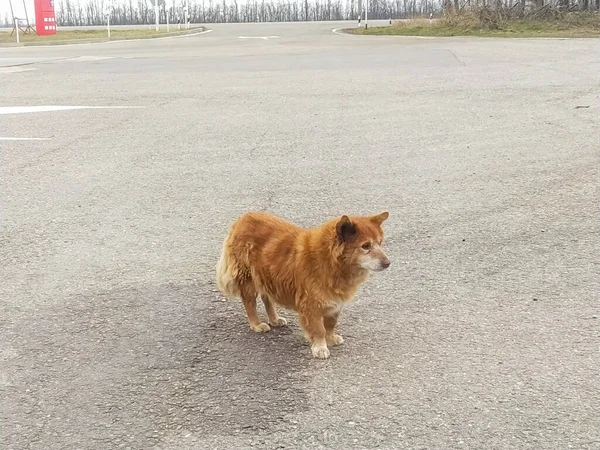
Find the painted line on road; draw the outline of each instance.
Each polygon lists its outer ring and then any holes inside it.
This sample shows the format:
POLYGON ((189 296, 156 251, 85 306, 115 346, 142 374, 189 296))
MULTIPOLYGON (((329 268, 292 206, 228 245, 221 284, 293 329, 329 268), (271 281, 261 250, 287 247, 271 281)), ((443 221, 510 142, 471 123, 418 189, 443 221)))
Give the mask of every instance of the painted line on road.
POLYGON ((22 106, 4 107, 0 107, 0 115, 31 113, 73 110, 88 109, 134 109, 145 108, 145 106, 78 106, 56 105, 41 105, 39 106, 22 106))
POLYGON ((51 138, 40 138, 32 137, 34 138, 20 137, 0 137, 0 141, 45 141, 53 139, 51 138))
POLYGON ((77 56, 79 57, 68 58, 67 61, 84 62, 100 61, 102 60, 113 59, 116 57, 110 56, 77 56))
POLYGON ((27 67, 19 66, 9 66, 7 67, 0 67, 0 73, 16 73, 30 71, 39 70, 36 68, 27 67))
POLYGON ((206 30, 200 32, 180 35, 173 36, 169 36, 154 38, 144 38, 134 39, 114 40, 108 41, 103 43, 116 43, 136 41, 151 41, 168 39, 172 39, 189 37, 196 36, 209 33, 214 30, 210 29, 206 30))
POLYGON ((342 28, 334 28, 336 29, 332 29, 332 32, 335 34, 342 35, 353 36, 347 33, 340 32, 341 29, 342 31, 342 28))
POLYGON ((280 37, 278 36, 238 36, 238 39, 260 39, 264 40, 273 39, 277 39, 280 37))

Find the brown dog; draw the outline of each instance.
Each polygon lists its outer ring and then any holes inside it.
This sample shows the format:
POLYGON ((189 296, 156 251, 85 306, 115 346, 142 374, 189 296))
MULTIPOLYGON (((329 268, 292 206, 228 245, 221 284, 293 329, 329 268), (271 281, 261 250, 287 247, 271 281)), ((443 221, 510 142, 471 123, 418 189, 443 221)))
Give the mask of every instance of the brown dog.
POLYGON ((274 304, 297 311, 306 337, 310 341, 313 357, 327 359, 330 354, 327 344, 336 345, 342 344, 343 338, 334 332, 340 311, 345 303, 351 300, 358 288, 367 278, 371 271, 382 271, 391 264, 381 246, 384 234, 381 225, 390 215, 386 212, 372 216, 351 217, 345 216, 329 221, 314 229, 304 229, 266 213, 247 213, 234 222, 223 244, 223 250, 217 268, 217 281, 219 289, 227 296, 241 297, 252 331, 265 332, 270 330, 269 325, 261 322, 256 311, 257 294, 261 294, 270 326, 283 326, 287 324, 286 319, 278 315, 274 304))

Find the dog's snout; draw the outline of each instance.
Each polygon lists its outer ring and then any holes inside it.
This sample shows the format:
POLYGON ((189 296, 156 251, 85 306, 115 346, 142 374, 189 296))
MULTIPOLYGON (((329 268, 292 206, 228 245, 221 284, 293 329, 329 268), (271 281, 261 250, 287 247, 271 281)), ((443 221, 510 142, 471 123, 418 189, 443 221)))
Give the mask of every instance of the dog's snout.
POLYGON ((389 260, 390 259, 385 259, 385 260, 381 262, 381 265, 383 269, 387 269, 390 265, 391 264, 389 260))

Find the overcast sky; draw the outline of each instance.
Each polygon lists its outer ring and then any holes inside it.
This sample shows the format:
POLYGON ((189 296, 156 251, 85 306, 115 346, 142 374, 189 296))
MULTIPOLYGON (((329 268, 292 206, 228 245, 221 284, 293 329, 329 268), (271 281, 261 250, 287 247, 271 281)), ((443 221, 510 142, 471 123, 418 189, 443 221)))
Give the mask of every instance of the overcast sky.
MULTIPOLYGON (((23 0, 11 0, 15 16, 20 18, 25 16, 23 4, 23 0)), ((4 18, 5 13, 6 14, 10 15, 10 5, 9 0, 0 0, 0 17, 4 18)), ((30 20, 33 21, 35 16, 34 5, 34 0, 25 0, 25 3, 30 20)), ((59 4, 60 0, 55 0, 55 9, 57 9, 59 4)), ((83 5, 87 3, 87 0, 78 0, 83 5)), ((116 5, 124 0, 113 0, 116 5)), ((242 3, 244 2, 238 0, 238 4, 242 3)))
MULTIPOLYGON (((19 17, 24 17, 24 13, 23 0, 11 0, 15 16, 19 17)), ((9 0, 0 0, 0 13, 3 18, 6 13, 10 14, 10 5, 9 0)), ((27 8, 27 12, 29 15, 31 21, 34 15, 34 0, 25 0, 25 4, 27 8)))

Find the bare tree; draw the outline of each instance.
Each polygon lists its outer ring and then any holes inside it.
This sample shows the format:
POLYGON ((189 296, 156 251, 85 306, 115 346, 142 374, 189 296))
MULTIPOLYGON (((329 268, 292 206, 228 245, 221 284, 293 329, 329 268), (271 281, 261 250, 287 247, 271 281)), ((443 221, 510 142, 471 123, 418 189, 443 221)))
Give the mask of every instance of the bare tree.
MULTIPOLYGON (((241 3, 236 0, 190 0, 190 20, 197 23, 228 22, 302 21, 319 20, 355 20, 361 12, 358 9, 361 2, 354 0, 251 0, 241 3)), ((512 14, 523 15, 527 8, 542 7, 568 11, 576 7, 581 10, 598 10, 600 0, 368 0, 368 15, 370 19, 381 19, 413 17, 432 13, 447 12, 459 14, 471 8, 485 8, 498 11, 508 11, 512 14)), ((56 0, 56 15, 58 25, 97 25, 105 22, 102 10, 104 0, 89 0, 83 8, 79 0, 56 0)), ((111 23, 120 24, 145 24, 153 21, 153 11, 149 8, 146 0, 118 0, 111 16, 111 23)), ((183 19, 184 0, 177 0, 169 18, 173 23, 178 17, 183 19)), ((167 13, 166 9, 160 13, 163 23, 167 13)), ((4 17, 4 23, 8 22, 10 18, 4 17)))

